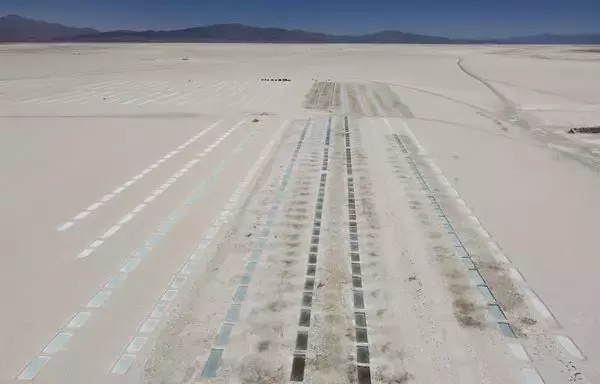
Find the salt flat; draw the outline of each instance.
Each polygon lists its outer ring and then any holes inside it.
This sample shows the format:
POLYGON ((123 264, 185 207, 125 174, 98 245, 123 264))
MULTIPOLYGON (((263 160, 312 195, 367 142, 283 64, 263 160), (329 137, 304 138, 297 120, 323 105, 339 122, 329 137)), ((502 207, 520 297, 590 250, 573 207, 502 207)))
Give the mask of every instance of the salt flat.
POLYGON ((572 127, 600 125, 600 55, 580 46, 493 46, 160 44, 38 45, 0 45, 0 217, 0 290, 4 293, 0 330, 0 382, 34 381, 38 383, 522 383, 600 382, 600 313, 595 304, 600 291, 597 220, 600 215, 600 135, 565 133, 572 127))

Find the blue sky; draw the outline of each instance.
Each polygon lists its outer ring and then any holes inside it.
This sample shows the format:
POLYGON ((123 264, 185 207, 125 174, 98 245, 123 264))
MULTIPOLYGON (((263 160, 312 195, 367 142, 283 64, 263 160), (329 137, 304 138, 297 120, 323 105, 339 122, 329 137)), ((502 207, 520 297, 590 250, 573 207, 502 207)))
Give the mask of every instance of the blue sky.
POLYGON ((500 37, 544 33, 574 34, 600 32, 600 0, 381 0, 136 0, 0 0, 0 15, 11 13, 78 26, 88 26, 103 30, 118 29, 173 29, 217 23, 237 22, 253 25, 299 28, 328 33, 347 34, 367 33, 387 29, 394 29, 408 32, 458 37, 500 37))

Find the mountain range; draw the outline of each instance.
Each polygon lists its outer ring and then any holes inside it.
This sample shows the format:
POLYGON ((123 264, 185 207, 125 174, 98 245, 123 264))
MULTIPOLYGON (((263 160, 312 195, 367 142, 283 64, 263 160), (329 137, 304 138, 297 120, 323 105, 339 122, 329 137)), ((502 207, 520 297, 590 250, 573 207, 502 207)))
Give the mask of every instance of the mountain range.
POLYGON ((91 28, 78 28, 65 26, 57 23, 53 23, 25 18, 15 15, 8 15, 0 18, 0 42, 49 42, 61 39, 65 39, 81 35, 89 35, 99 33, 99 31, 91 28))
POLYGON ((239 24, 220 24, 191 28, 163 31, 140 31, 120 30, 104 32, 89 28, 78 28, 26 18, 15 15, 0 16, 0 42, 230 42, 269 43, 377 43, 400 44, 600 44, 600 34, 562 35, 548 34, 497 39, 460 39, 408 33, 392 30, 388 30, 370 34, 354 35, 332 35, 301 30, 266 27, 256 27, 239 24))

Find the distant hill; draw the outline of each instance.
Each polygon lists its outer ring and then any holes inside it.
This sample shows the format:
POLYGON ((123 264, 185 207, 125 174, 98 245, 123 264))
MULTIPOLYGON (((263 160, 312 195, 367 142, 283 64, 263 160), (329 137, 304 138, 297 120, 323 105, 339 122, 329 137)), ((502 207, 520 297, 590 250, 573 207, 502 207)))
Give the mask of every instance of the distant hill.
POLYGON ((348 35, 343 36, 326 34, 300 30, 289 30, 280 28, 264 27, 255 27, 238 24, 219 24, 208 26, 168 31, 115 31, 89 35, 77 36, 72 40, 90 42, 133 41, 174 42, 268 42, 275 43, 279 42, 294 43, 401 43, 424 44, 449 44, 462 42, 458 40, 442 37, 414 34, 388 30, 372 34, 358 35, 354 36, 348 35))
POLYGON ((30 19, 14 15, 8 15, 0 18, 0 42, 26 42, 30 41, 41 42, 45 42, 68 38, 80 35, 87 35, 100 32, 90 28, 79 28, 64 26, 60 24, 30 19))
POLYGON ((453 44, 460 43, 462 40, 443 37, 408 33, 392 30, 386 30, 380 32, 354 36, 333 36, 332 40, 337 42, 358 43, 403 43, 412 44, 416 43, 423 44, 453 44))
POLYGON ((332 35, 301 30, 266 27, 256 27, 239 24, 221 24, 167 31, 136 31, 122 30, 102 32, 89 28, 77 28, 25 18, 13 14, 0 18, 0 42, 209 42, 290 43, 368 43, 391 44, 600 44, 600 34, 564 35, 555 35, 549 34, 498 39, 458 39, 436 36, 407 33, 393 30, 387 30, 371 34, 355 35, 332 35))
POLYGON ((562 35, 548 34, 514 37, 495 40, 502 44, 572 44, 577 45, 596 44, 600 44, 600 33, 597 34, 562 35))
POLYGON ((240 24, 217 24, 208 26, 166 31, 115 31, 78 36, 72 39, 75 41, 98 42, 123 41, 143 41, 166 42, 316 42, 328 42, 329 35, 298 30, 289 30, 280 28, 264 27, 253 27, 240 24))

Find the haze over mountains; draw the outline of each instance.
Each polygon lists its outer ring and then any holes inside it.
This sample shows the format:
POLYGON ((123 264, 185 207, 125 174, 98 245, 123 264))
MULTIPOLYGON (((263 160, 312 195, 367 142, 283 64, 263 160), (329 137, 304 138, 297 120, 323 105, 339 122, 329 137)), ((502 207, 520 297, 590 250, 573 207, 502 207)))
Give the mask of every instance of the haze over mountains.
POLYGON ((392 30, 388 30, 370 34, 356 35, 333 35, 300 30, 266 27, 256 27, 239 24, 219 24, 192 28, 164 31, 136 31, 122 30, 103 32, 90 28, 78 28, 26 18, 15 15, 8 15, 0 18, 0 42, 244 42, 257 43, 261 42, 272 43, 394 43, 417 44, 482 44, 487 43, 510 44, 600 44, 600 34, 564 35, 556 35, 548 34, 497 39, 460 39, 408 33, 392 30))

